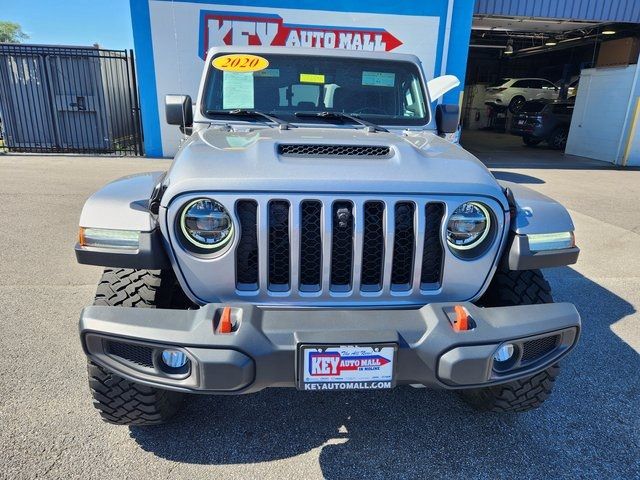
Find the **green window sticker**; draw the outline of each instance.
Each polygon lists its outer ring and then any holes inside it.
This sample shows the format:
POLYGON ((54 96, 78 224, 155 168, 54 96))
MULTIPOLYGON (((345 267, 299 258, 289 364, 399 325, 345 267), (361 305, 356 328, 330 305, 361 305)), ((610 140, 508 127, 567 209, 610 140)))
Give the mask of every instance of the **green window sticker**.
POLYGON ((362 71, 362 86, 373 86, 390 87, 394 87, 395 83, 395 73, 382 72, 362 71))
POLYGON ((223 109, 254 109, 254 81, 253 72, 239 72, 223 71, 223 109))
POLYGON ((266 69, 254 72, 254 76, 257 77, 271 77, 273 78, 280 77, 280 69, 274 68, 270 69, 268 68, 266 69))

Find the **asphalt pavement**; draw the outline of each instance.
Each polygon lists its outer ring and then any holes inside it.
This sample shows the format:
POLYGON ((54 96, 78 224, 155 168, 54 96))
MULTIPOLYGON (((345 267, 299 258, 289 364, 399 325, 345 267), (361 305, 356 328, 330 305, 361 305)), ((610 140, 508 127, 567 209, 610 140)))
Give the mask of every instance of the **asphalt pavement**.
POLYGON ((574 302, 583 317, 583 334, 577 349, 565 360, 554 393, 541 409, 523 414, 478 414, 447 392, 402 387, 391 391, 312 393, 273 388, 253 395, 219 397, 193 396, 174 423, 151 428, 119 427, 102 423, 93 408, 86 382, 85 360, 77 336, 77 318, 82 307, 91 303, 101 269, 76 264, 73 252, 79 214, 85 198, 107 181, 130 173, 167 169, 168 161, 128 158, 0 156, 0 471, 0 479, 37 478, 92 479, 155 478, 449 478, 640 478, 640 316, 637 311, 640 304, 640 172, 603 168, 602 164, 566 157, 543 148, 526 150, 511 138, 492 139, 475 133, 462 140, 492 167, 498 177, 526 184, 567 204, 573 217, 582 253, 578 265, 547 271, 556 300, 574 302))

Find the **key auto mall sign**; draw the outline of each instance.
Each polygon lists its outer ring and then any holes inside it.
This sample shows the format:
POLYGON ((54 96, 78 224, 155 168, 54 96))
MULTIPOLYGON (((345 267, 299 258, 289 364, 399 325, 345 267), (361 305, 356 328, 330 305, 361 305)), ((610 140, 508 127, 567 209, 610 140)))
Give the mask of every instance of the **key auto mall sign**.
POLYGON ((361 26, 356 27, 316 25, 285 23, 279 14, 262 14, 238 12, 202 11, 201 16, 201 34, 200 57, 204 59, 208 50, 212 47, 225 45, 242 46, 251 45, 318 48, 372 51, 392 51, 404 43, 384 28, 361 26))

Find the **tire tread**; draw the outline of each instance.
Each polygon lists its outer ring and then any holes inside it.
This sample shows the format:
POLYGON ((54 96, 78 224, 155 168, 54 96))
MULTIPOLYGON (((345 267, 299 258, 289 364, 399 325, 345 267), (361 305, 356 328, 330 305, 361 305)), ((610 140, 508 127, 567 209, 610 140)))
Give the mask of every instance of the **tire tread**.
MULTIPOLYGON (((550 395, 555 381, 560 372, 560 366, 556 364, 530 377, 494 386, 462 390, 458 392, 464 401, 479 411, 506 412, 524 412, 540 407, 550 395)), ((551 287, 539 270, 512 271, 502 268, 496 272, 487 291, 477 304, 483 307, 493 307, 552 303, 551 287)))
MULTIPOLYGON (((94 407, 98 410, 103 420, 108 423, 120 425, 154 425, 163 423, 176 414, 183 398, 181 393, 147 386, 129 381, 89 360, 88 365, 88 379, 94 407)), ((183 308, 189 302, 181 291, 177 290, 175 278, 172 272, 118 268, 106 268, 97 287, 94 305, 145 308, 183 308)))

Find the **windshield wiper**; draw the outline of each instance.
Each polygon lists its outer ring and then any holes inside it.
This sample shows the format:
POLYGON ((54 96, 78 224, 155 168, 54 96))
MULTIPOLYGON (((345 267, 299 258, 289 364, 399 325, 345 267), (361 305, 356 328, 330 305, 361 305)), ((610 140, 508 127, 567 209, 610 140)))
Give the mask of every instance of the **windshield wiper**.
POLYGON ((283 129, 291 128, 294 126, 289 123, 273 115, 268 114, 257 110, 235 109, 233 110, 207 110, 205 113, 208 115, 225 115, 232 116, 255 117, 260 117, 268 120, 279 125, 283 129))
POLYGON ((340 112, 323 111, 321 112, 295 112, 294 115, 300 118, 317 118, 332 119, 330 118, 339 119, 347 119, 353 122, 367 127, 368 131, 373 131, 388 132, 388 130, 375 124, 355 116, 340 112))

